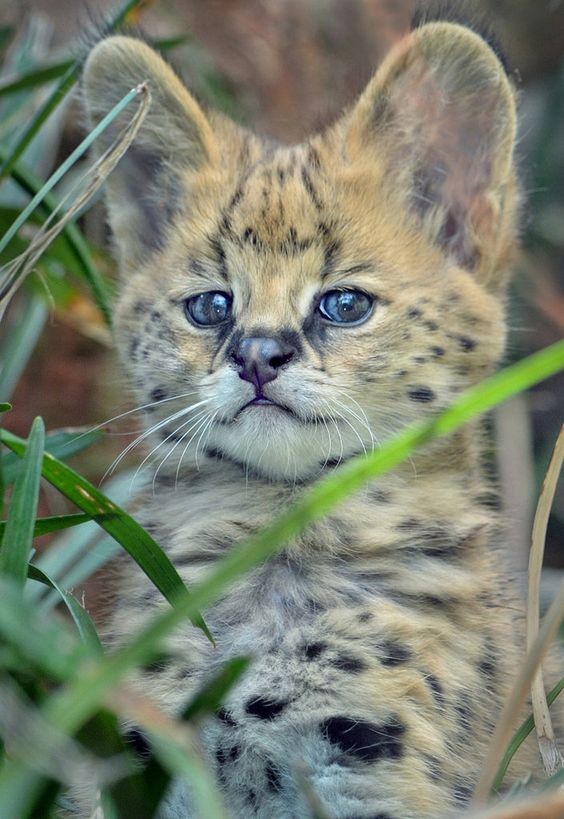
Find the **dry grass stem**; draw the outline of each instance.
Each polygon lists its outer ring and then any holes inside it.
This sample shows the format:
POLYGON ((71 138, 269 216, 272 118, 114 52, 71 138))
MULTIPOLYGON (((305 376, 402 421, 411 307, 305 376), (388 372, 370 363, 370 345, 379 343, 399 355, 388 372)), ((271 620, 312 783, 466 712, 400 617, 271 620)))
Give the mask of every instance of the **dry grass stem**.
POLYGON ((4 280, 3 292, 0 302, 0 321, 13 296, 45 251, 61 232, 67 223, 73 219, 100 188, 134 140, 142 124, 151 103, 151 96, 147 83, 141 83, 136 90, 141 96, 141 103, 131 120, 111 146, 99 157, 62 200, 45 221, 32 239, 24 252, 0 269, 0 279, 4 280), (60 211, 66 202, 75 196, 74 201, 57 222, 52 224, 54 218, 60 211), (86 185, 82 191, 76 196, 76 191, 86 185))
POLYGON ((520 714, 520 710, 541 662, 555 636, 564 617, 564 582, 563 582, 543 621, 539 632, 527 655, 510 694, 506 701, 490 744, 474 794, 472 804, 476 806, 483 805, 487 801, 499 762, 520 714))
MULTIPOLYGON (((564 457, 564 425, 560 432, 542 487, 535 515, 532 534, 532 543, 529 560, 527 626, 527 646, 529 651, 538 633, 540 614, 540 584, 547 528, 548 522, 564 457)), ((532 703, 535 726, 539 747, 546 773, 550 776, 563 766, 563 760, 556 743, 545 690, 542 668, 540 665, 532 683, 532 703)))

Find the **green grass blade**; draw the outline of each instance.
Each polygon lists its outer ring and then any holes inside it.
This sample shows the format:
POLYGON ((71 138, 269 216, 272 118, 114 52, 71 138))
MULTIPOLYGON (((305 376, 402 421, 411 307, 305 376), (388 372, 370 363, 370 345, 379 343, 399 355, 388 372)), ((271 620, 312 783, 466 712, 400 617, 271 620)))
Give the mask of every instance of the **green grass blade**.
MULTIPOLYGON (((71 223, 66 224, 61 232, 62 239, 67 243, 68 248, 90 288, 94 299, 108 326, 111 326, 111 311, 110 307, 111 295, 108 288, 92 260, 88 245, 82 234, 75 224, 71 223)), ((10 172, 11 178, 20 188, 34 198, 42 188, 42 183, 38 180, 26 169, 20 166, 13 166, 10 172)), ((56 199, 51 193, 43 198, 42 207, 49 215, 57 209, 58 203, 56 199)), ((0 160, 7 155, 0 146, 0 160)))
MULTIPOLYGON (((111 501, 93 485, 49 453, 44 453, 42 469, 42 476, 84 512, 88 514, 129 553, 167 600, 174 605, 189 593, 178 573, 164 552, 147 532, 121 508, 111 501)), ((0 440, 19 456, 25 453, 25 442, 4 430, 0 430, 0 440)), ((211 636, 200 615, 196 611, 191 621, 203 630, 211 641, 211 636)))
POLYGON ((29 564, 28 569, 28 577, 53 589, 57 592, 68 610, 82 641, 92 655, 98 655, 102 654, 102 646, 95 627, 87 612, 80 604, 76 598, 69 592, 63 589, 53 580, 35 566, 29 564))
MULTIPOLYGON (((22 73, 13 79, 8 79, 0 82, 0 97, 7 96, 25 90, 31 90, 57 79, 73 68, 75 64, 73 60, 67 59, 22 73)), ((155 40, 152 44, 156 49, 163 51, 171 50, 180 45, 187 43, 192 38, 187 34, 155 40)))
POLYGON ((29 360, 44 327, 48 313, 48 309, 44 301, 33 294, 25 293, 25 300, 17 323, 3 340, 0 350, 0 395, 10 397, 29 360))
POLYGON ((59 62, 26 72, 21 74, 14 79, 10 79, 0 82, 0 97, 5 96, 25 90, 31 89, 49 82, 60 77, 67 72, 74 64, 72 60, 64 60, 59 62))
POLYGON ((0 550, 0 573, 13 578, 22 588, 27 577, 27 568, 32 546, 33 534, 38 500, 42 461, 44 452, 44 425, 41 418, 36 418, 32 427, 22 464, 22 470, 15 483, 7 520, 0 550))
MULTIPOLYGON (((82 64, 81 60, 77 60, 70 66, 53 92, 44 103, 39 111, 26 129, 9 155, 4 159, 0 168, 0 180, 10 174, 18 161, 35 136, 41 129, 44 123, 56 109, 73 88, 79 76, 82 64)), ((118 12, 108 27, 108 30, 112 30, 120 25, 131 11, 141 4, 142 0, 129 0, 118 12)))
MULTIPOLYGON (((80 428, 68 430, 56 430, 48 433, 45 439, 45 450, 60 460, 65 460, 91 446, 103 437, 103 431, 87 429, 83 434, 80 428)), ((6 485, 13 483, 19 472, 21 458, 12 453, 6 453, 1 458, 6 485)))
POLYGON ((83 140, 49 178, 28 204, 21 212, 9 229, 0 239, 0 253, 2 253, 12 239, 27 221, 33 212, 43 201, 45 197, 78 160, 89 148, 92 144, 109 126, 119 115, 140 93, 138 88, 133 88, 124 96, 83 140))
MULTIPOLYGON (((498 793, 510 763, 518 749, 533 730, 534 728, 534 719, 531 714, 515 732, 500 763, 493 782, 491 790, 492 794, 498 793)), ((564 678, 562 678, 552 690, 547 695, 547 701, 550 707, 564 688, 564 678)))
MULTIPOLYGON (((44 518, 36 518, 33 530, 33 538, 90 522, 92 520, 90 516, 86 514, 70 514, 68 515, 52 516, 44 518)), ((0 519, 0 537, 1 539, 6 528, 7 521, 0 519)))
MULTIPOLYGON (((83 644, 76 640, 66 624, 54 618, 45 619, 22 597, 20 587, 10 578, 0 578, 0 636, 4 643, 27 661, 29 669, 38 669, 49 679, 63 682, 72 679, 81 663, 89 654, 83 644)), ((0 816, 4 816, 1 809, 0 816)))
POLYGON ((4 402, 0 402, 0 413, 2 413, 7 412, 11 410, 12 406, 10 403, 4 402))

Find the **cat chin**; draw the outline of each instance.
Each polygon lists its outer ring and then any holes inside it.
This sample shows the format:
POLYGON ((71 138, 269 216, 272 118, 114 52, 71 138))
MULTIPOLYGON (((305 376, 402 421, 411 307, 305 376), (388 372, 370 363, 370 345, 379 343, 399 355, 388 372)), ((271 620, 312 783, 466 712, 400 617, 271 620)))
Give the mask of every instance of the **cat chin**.
POLYGON ((230 460, 249 470, 271 480, 296 481, 309 480, 321 475, 324 466, 352 454, 353 446, 347 447, 347 442, 333 432, 333 437, 329 435, 326 426, 314 426, 302 422, 287 413, 267 408, 242 415, 235 424, 214 429, 210 436, 207 446, 212 448, 218 457, 230 460), (340 449, 342 441, 344 450, 340 449))

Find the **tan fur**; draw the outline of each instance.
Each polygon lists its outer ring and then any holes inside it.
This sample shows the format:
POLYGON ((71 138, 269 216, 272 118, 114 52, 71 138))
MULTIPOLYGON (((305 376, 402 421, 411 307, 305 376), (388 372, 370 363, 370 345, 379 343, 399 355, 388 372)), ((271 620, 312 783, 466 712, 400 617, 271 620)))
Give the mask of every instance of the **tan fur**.
MULTIPOLYGON (((205 578, 228 548, 282 512, 307 484, 351 455, 376 446, 407 423, 437 411, 493 370, 504 350, 503 288, 515 241, 517 201, 512 156, 515 133, 514 95, 495 55, 477 35, 456 25, 435 23, 412 33, 392 51, 354 108, 329 131, 293 148, 266 143, 215 114, 205 115, 170 69, 145 44, 122 37, 109 38, 94 50, 85 68, 85 100, 95 121, 132 85, 149 79, 155 101, 139 141, 109 184, 109 215, 117 241, 123 284, 116 315, 116 339, 142 405, 155 400, 146 424, 162 423, 151 438, 155 454, 155 497, 148 496, 142 518, 191 585, 205 578), (293 337, 301 353, 264 387, 267 397, 294 410, 292 416, 271 406, 240 410, 255 395, 252 385, 240 377, 226 351, 234 332, 246 336, 293 337), (316 307, 320 292, 351 287, 376 297, 373 315, 356 326, 334 326, 320 320, 316 307), (232 324, 225 336, 187 321, 184 300, 205 291, 226 291, 233 296, 232 324), (193 414, 170 416, 203 400, 193 414)), ((171 662, 139 674, 139 684, 173 713, 229 656, 251 654, 251 671, 228 697, 223 713, 203 728, 203 739, 233 817, 309 817, 293 775, 301 769, 334 819, 420 819, 452 814, 465 803, 476 779, 485 748, 522 651, 514 642, 514 610, 498 546, 499 528, 482 473, 480 425, 476 423, 444 441, 433 444, 347 502, 234 587, 205 615, 219 646, 214 650, 199 632, 186 626, 170 641, 171 662)), ((122 643, 150 616, 160 597, 140 572, 126 566, 110 639, 122 643)), ((192 816, 188 796, 177 787, 162 814, 168 819, 192 816)))

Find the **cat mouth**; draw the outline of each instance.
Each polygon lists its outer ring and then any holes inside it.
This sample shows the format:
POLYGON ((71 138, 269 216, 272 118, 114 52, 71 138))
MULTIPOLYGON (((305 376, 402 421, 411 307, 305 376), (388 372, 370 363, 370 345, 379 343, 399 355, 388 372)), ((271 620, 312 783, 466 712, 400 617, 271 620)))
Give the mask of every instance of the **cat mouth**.
POLYGON ((262 411, 266 411, 279 410, 296 418, 296 416, 293 410, 288 407, 261 394, 257 394, 253 399, 249 401, 240 408, 235 415, 234 420, 238 418, 243 412, 255 410, 262 411))

